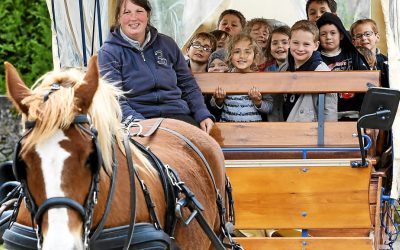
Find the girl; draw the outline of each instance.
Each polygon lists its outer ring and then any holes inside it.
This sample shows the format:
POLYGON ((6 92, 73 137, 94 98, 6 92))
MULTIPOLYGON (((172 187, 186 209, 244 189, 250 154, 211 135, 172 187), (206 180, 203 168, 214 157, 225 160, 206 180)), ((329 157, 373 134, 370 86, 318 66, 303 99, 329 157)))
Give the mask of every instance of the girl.
MULTIPOLYGON (((287 59, 289 48, 290 27, 286 26, 281 26, 277 28, 272 31, 267 43, 266 53, 268 58, 275 58, 275 63, 267 67, 264 71, 279 71, 279 67, 283 65, 287 59)), ((281 94, 272 94, 273 102, 273 110, 269 116, 268 114, 268 121, 284 121, 283 112, 283 104, 284 96, 281 94)))
MULTIPOLYGON (((263 120, 262 116, 271 113, 273 105, 273 101, 271 95, 262 95, 257 88, 253 86, 249 91, 247 95, 227 95, 224 89, 220 87, 216 89, 211 100, 211 106, 216 107, 222 110, 221 121, 230 122, 255 122, 263 120)), ((230 68, 230 72, 244 73, 255 72, 256 65, 254 60, 258 52, 258 46, 249 35, 241 34, 234 37, 230 43, 228 49, 228 64, 230 68)))
POLYGON ((267 43, 267 46, 266 51, 267 57, 274 58, 276 62, 272 65, 268 66, 265 70, 266 71, 278 71, 279 67, 286 61, 288 55, 289 45, 290 27, 286 26, 280 26, 272 31, 267 43))

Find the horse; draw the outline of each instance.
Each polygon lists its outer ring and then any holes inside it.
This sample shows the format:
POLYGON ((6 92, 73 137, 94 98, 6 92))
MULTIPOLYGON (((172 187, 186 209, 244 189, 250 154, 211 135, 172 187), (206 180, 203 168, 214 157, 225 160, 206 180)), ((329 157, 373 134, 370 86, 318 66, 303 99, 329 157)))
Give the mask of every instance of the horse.
MULTIPOLYGON (((24 185, 25 205, 20 205, 16 218, 17 224, 36 227, 38 240, 42 249, 86 249, 88 238, 101 223, 104 230, 130 224, 133 219, 136 224, 149 223, 165 229, 168 219, 165 188, 160 181, 160 173, 155 170, 154 162, 160 160, 162 167, 171 168, 177 183, 185 186, 180 188, 190 190, 188 195, 195 194, 194 203, 204 207, 195 211, 181 202, 176 214, 181 214, 187 225, 177 222, 172 239, 180 249, 208 249, 213 247, 209 238, 199 223, 191 218, 200 212, 208 225, 215 234, 221 233, 221 226, 223 219, 216 203, 220 194, 225 194, 225 181, 224 156, 217 142, 201 129, 181 121, 170 119, 148 119, 128 129, 121 127, 121 113, 118 100, 123 93, 100 77, 96 57, 92 57, 86 73, 73 69, 51 71, 42 76, 34 85, 32 90, 28 88, 13 65, 5 62, 7 94, 22 116, 22 122, 26 131, 18 144, 14 161, 14 172, 24 185), (153 130, 151 136, 137 136, 139 128, 153 130), (137 179, 131 178, 132 174, 128 169, 131 158, 137 179), (159 158, 153 160, 143 152, 148 150, 159 158), (151 196, 151 203, 147 202, 143 185, 151 196), (111 197, 109 193, 115 179, 115 186, 111 197), (85 221, 85 216, 89 213, 91 221, 85 221), (88 209, 88 202, 92 204, 93 210, 88 209), (153 213, 148 208, 154 206, 153 213), (40 215, 32 213, 40 210, 40 215)), ((179 193, 174 199, 182 198, 185 194, 179 193)), ((166 179, 174 179, 167 173, 166 179)))

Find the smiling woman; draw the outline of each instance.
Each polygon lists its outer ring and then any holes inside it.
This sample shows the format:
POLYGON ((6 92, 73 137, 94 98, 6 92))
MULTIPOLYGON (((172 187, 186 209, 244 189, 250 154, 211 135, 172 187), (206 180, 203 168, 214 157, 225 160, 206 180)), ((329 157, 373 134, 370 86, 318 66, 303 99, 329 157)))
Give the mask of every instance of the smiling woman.
POLYGON ((158 32, 150 23, 151 6, 148 0, 118 0, 116 5, 114 23, 109 37, 98 53, 98 57, 101 74, 114 84, 122 89, 126 94, 121 98, 120 103, 123 114, 123 123, 128 125, 135 120, 139 120, 157 117, 171 118, 185 121, 202 129, 207 132, 211 130, 214 118, 207 109, 199 87, 190 71, 178 46, 171 38, 158 32))

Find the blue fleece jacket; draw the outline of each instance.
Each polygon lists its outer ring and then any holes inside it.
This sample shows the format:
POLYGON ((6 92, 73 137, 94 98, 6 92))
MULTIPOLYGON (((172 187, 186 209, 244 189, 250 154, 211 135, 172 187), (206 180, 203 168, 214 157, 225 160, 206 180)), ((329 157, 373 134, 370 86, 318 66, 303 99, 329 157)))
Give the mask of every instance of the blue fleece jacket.
POLYGON ((160 33, 153 27, 149 26, 151 34, 151 39, 141 51, 133 47, 130 43, 123 39, 118 28, 111 31, 107 40, 98 52, 98 61, 101 75, 110 82, 120 87, 126 94, 120 99, 120 103, 123 115, 123 120, 130 116, 136 119, 140 119, 158 117, 162 117, 170 115, 190 115, 198 122, 208 118, 214 119, 206 107, 201 91, 196 82, 179 48, 173 39, 160 33))

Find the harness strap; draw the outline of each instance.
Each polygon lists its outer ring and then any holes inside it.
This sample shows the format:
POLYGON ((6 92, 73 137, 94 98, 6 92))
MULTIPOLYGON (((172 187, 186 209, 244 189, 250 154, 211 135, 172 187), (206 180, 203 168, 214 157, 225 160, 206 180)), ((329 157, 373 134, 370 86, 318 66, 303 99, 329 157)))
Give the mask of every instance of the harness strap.
POLYGON ((175 213, 178 218, 182 219, 185 225, 189 225, 194 217, 196 219, 203 230, 212 243, 215 249, 220 250, 226 250, 222 242, 211 228, 203 216, 201 211, 205 210, 204 209, 200 202, 197 199, 194 194, 185 184, 180 178, 177 172, 167 165, 165 167, 172 183, 179 193, 180 192, 185 196, 178 201, 177 202, 175 213), (183 207, 188 207, 192 213, 188 219, 184 220, 181 209, 183 207))
POLYGON ((63 197, 51 197, 53 198, 49 198, 42 203, 39 207, 36 213, 35 218, 35 223, 40 224, 43 215, 45 211, 46 211, 51 207, 63 205, 63 206, 67 206, 73 209, 77 212, 84 218, 85 216, 85 210, 81 204, 69 198, 63 197))
POLYGON ((131 192, 130 199, 131 205, 130 222, 128 232, 128 236, 125 242, 123 249, 129 249, 133 237, 134 227, 136 216, 136 196, 135 179, 134 172, 136 172, 135 169, 132 158, 131 150, 128 139, 128 136, 125 135, 123 138, 123 142, 125 150, 128 167, 129 172, 130 184, 130 194, 131 192))
POLYGON ((182 140, 191 148, 196 152, 203 162, 206 167, 206 169, 211 179, 215 190, 218 195, 219 191, 216 185, 215 180, 215 179, 211 170, 211 168, 208 163, 206 159, 202 153, 197 146, 192 143, 188 138, 174 130, 164 127, 159 127, 160 129, 168 132, 174 135, 182 140))
POLYGON ((165 118, 158 118, 150 129, 142 136, 147 137, 148 137, 152 135, 159 127, 164 119, 165 118))
MULTIPOLYGON (((159 127, 160 129, 168 132, 176 136, 185 142, 191 148, 196 152, 203 162, 206 167, 206 168, 214 186, 215 191, 217 196, 217 200, 216 201, 219 213, 220 221, 221 225, 220 226, 223 234, 222 237, 227 238, 228 238, 230 247, 233 249, 239 249, 241 248, 239 244, 235 243, 231 237, 230 236, 226 227, 225 213, 225 209, 223 205, 222 197, 216 185, 215 180, 215 179, 211 170, 211 168, 204 156, 197 146, 186 137, 178 132, 168 128, 164 127, 159 127)), ((233 203, 233 199, 231 199, 232 201, 232 205, 233 203)), ((212 240, 211 237, 210 240, 212 240)))
POLYGON ((96 240, 102 231, 107 218, 110 211, 112 199, 114 194, 115 188, 116 179, 118 167, 118 164, 116 154, 115 145, 113 142, 112 146, 113 158, 113 171, 110 182, 108 195, 107 198, 105 210, 104 209, 103 215, 95 230, 92 234, 90 238, 90 240, 96 240))
POLYGON ((171 196, 174 192, 174 188, 168 180, 167 173, 165 172, 164 165, 158 157, 152 152, 150 148, 147 148, 143 145, 135 140, 131 138, 131 142, 136 146, 147 156, 152 160, 159 174, 163 188, 165 197, 165 201, 167 205, 167 210, 165 223, 164 230, 169 235, 173 236, 176 223, 176 218, 174 215, 173 211, 175 207, 175 196, 171 196))
POLYGON ((224 176, 226 177, 226 184, 225 184, 227 196, 228 196, 228 221, 232 223, 234 226, 235 222, 235 212, 234 205, 233 192, 229 177, 228 176, 224 176))
MULTIPOLYGON (((147 186, 142 178, 140 178, 139 174, 136 168, 134 168, 134 172, 141 185, 140 187, 141 187, 145 200, 151 219, 153 223, 157 229, 162 229, 162 227, 158 217, 155 211, 155 205, 151 197, 151 194, 148 189, 147 186)), ((131 139, 129 133, 126 137, 130 138, 130 141, 134 142, 136 146, 136 141, 131 139)), ((149 156, 150 154, 149 153, 150 151, 146 149, 142 152, 146 152, 149 156)), ((157 158, 154 158, 155 163, 157 162, 157 158)))

